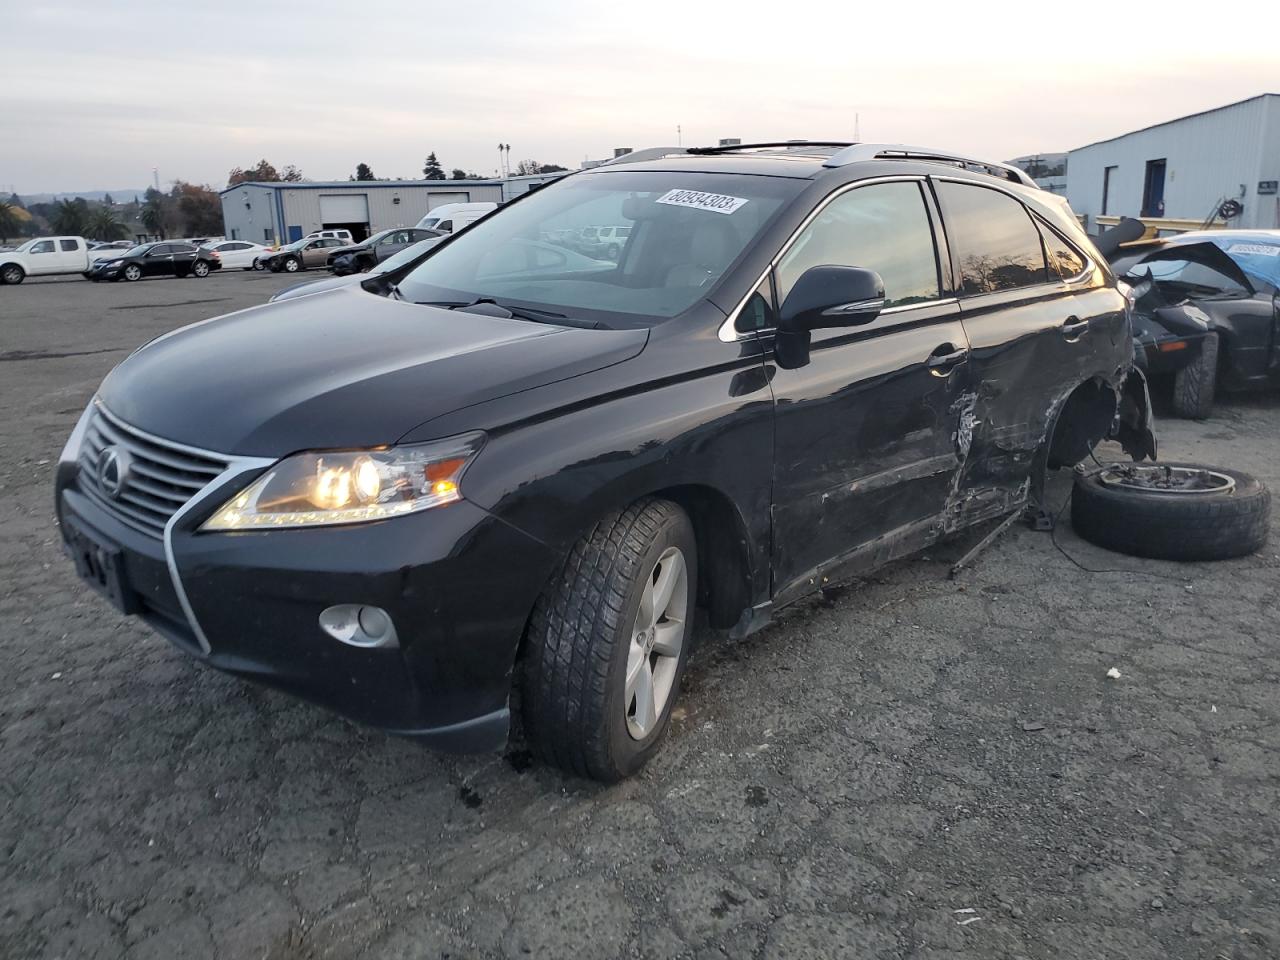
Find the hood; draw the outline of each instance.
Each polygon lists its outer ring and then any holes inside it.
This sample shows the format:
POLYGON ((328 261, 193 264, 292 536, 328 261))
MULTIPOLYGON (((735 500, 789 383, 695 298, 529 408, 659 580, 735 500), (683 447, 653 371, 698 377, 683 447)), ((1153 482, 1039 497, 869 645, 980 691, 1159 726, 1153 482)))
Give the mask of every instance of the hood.
POLYGON ((278 291, 270 297, 268 303, 275 303, 336 289, 353 286, 368 278, 368 274, 357 273, 344 276, 332 276, 321 279, 311 279, 284 288, 278 291))
POLYGON ((129 357, 108 375, 97 394, 110 411, 131 425, 162 438, 226 454, 275 458, 298 450, 370 447, 395 443, 415 426, 448 412, 596 370, 637 356, 648 338, 648 329, 614 331, 571 328, 427 307, 373 295, 356 286, 251 309, 189 326, 159 337, 129 357))
POLYGON ((370 249, 369 245, 365 242, 341 246, 334 248, 329 248, 329 256, 341 255, 370 249))
POLYGON ((1157 242, 1134 244, 1120 247, 1107 257, 1118 275, 1137 275, 1143 273, 1140 265, 1160 261, 1187 261, 1201 264, 1216 272, 1225 276, 1245 290, 1253 292, 1254 287, 1236 262, 1212 242, 1173 243, 1157 242))

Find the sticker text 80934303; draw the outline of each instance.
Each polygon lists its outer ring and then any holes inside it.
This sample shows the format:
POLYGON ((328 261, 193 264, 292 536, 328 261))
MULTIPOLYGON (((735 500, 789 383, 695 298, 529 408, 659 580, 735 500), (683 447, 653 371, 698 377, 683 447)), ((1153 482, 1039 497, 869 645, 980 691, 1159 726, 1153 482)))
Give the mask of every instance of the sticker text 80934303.
POLYGON ((699 191, 680 189, 673 189, 657 199, 656 203, 687 207, 723 214, 731 214, 748 202, 748 198, 742 198, 699 191))

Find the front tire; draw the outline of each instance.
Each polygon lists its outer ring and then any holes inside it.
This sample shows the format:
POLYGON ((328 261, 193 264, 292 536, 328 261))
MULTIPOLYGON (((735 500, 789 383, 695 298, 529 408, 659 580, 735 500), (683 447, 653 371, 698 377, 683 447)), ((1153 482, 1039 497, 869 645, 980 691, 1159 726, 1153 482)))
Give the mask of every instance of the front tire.
POLYGON ((25 277, 25 272, 22 267, 17 264, 5 264, 3 268, 0 268, 0 283, 7 285, 16 285, 21 283, 25 277))
POLYGON ((647 499, 606 517, 574 547, 563 569, 539 599, 531 616, 521 683, 521 712, 530 746, 545 761, 573 773, 611 783, 636 773, 657 751, 668 726, 690 647, 697 582, 696 540, 689 517, 673 502, 647 499))
POLYGON ((133 282, 141 279, 142 275, 141 268, 135 264, 128 264, 123 270, 121 276, 127 281, 133 282))
POLYGON ((298 271, 302 265, 296 257, 290 257, 283 261, 282 268, 285 272, 293 273, 298 271))
POLYGON ((205 262, 197 259, 192 266, 191 272, 198 278, 204 278, 208 276, 210 272, 210 266, 205 262))
POLYGON ((1219 335, 1211 331, 1206 336, 1202 344, 1200 354, 1194 363, 1176 372, 1173 396, 1173 409, 1181 417, 1195 419, 1207 419, 1213 410, 1218 361, 1219 335))
POLYGON ((266 264, 259 259, 255 259, 251 268, 255 271, 262 271, 266 270, 266 264))

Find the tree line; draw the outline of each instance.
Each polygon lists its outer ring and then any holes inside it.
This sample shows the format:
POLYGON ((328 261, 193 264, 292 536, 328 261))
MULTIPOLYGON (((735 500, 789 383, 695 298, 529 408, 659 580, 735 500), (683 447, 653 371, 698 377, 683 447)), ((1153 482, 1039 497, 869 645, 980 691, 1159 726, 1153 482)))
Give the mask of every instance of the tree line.
POLYGON ((172 236, 219 236, 224 230, 220 197, 208 186, 176 180, 168 193, 149 187, 142 196, 118 203, 107 193, 100 202, 78 197, 26 204, 15 194, 0 202, 0 243, 13 238, 51 233, 72 236, 83 236, 92 240, 111 241, 146 235, 164 238, 172 236))

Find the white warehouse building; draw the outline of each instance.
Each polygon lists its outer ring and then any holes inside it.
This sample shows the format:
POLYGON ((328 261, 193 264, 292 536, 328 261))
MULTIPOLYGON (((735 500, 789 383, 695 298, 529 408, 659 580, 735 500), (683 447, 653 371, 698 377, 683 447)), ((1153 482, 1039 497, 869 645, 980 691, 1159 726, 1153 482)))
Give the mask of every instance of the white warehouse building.
MULTIPOLYGON (((1089 233, 1096 233, 1097 217, 1136 216, 1159 228, 1158 219, 1202 222, 1210 219, 1226 200, 1236 200, 1242 207, 1240 214, 1230 220, 1230 226, 1244 228, 1280 228, 1280 94, 1264 94, 1246 100, 1162 123, 1068 152, 1065 190, 1074 212, 1085 217, 1089 233)), ((1186 229, 1185 225, 1170 225, 1171 229, 1186 229)))
POLYGON ((227 187, 220 192, 226 237, 270 244, 291 242, 320 229, 349 229, 357 241, 386 228, 415 225, 431 210, 448 203, 469 202, 505 202, 535 187, 559 177, 561 173, 485 180, 343 181, 317 182, 246 182, 227 187))

